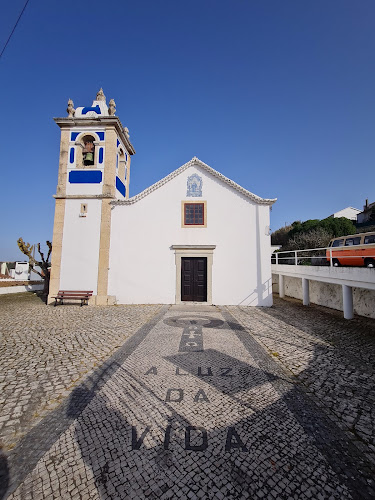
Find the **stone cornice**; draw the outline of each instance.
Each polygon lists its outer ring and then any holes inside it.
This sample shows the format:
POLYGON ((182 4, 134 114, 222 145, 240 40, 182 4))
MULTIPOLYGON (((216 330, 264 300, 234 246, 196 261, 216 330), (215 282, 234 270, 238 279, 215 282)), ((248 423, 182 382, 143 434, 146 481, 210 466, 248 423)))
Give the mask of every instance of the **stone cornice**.
POLYGON ((190 250, 194 249, 201 250, 212 250, 216 249, 216 245, 173 245, 172 244, 171 249, 178 250, 190 250))
POLYGON ((61 129, 70 128, 74 126, 79 127, 94 126, 103 125, 107 127, 113 125, 116 130, 124 145, 128 151, 130 155, 135 155, 135 149, 126 135, 124 131, 124 128, 118 116, 103 116, 95 118, 72 117, 54 118, 54 120, 61 129))
POLYGON ((276 202, 277 198, 273 199, 268 199, 262 198, 252 193, 203 162, 195 157, 194 158, 177 169, 162 179, 143 191, 137 195, 127 200, 118 200, 111 202, 114 205, 130 205, 137 202, 173 179, 190 167, 193 166, 201 167, 209 173, 249 199, 254 202, 261 205, 272 205, 276 202))
POLYGON ((91 195, 83 195, 85 194, 79 195, 59 195, 55 194, 54 196, 53 194, 53 198, 58 199, 112 199, 114 200, 117 199, 113 196, 109 194, 91 195))

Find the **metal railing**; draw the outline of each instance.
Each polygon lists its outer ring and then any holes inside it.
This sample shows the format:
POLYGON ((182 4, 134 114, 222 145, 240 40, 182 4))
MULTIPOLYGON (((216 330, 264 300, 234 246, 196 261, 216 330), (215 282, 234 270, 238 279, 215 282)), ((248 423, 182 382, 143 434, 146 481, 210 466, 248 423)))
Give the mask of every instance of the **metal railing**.
POLYGON ((338 255, 336 254, 342 251, 347 251, 354 248, 357 252, 360 249, 355 249, 355 246, 346 247, 328 247, 309 249, 298 250, 280 251, 281 252, 275 251, 271 256, 271 263, 274 264, 301 265, 325 265, 336 266, 341 265, 338 259, 363 259, 371 259, 375 261, 375 249, 374 251, 374 255, 338 255), (344 250, 337 250, 341 248, 344 250), (335 255, 332 255, 334 251, 335 255))

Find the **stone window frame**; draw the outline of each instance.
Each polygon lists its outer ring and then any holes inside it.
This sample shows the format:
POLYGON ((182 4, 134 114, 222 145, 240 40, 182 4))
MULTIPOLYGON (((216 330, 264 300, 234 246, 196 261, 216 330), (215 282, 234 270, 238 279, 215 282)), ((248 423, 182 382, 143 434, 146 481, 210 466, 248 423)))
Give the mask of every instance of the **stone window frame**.
POLYGON ((185 200, 181 201, 181 227, 184 228, 207 228, 207 201, 203 200, 199 200, 194 201, 188 200, 185 200), (185 205, 188 204, 203 204, 203 219, 204 223, 202 224, 185 224, 185 205))
POLYGON ((176 281, 175 304, 188 304, 192 302, 181 301, 181 279, 182 257, 194 257, 207 258, 207 302, 198 302, 201 304, 212 305, 212 290, 213 258, 213 253, 217 245, 172 245, 171 249, 175 251, 176 277, 176 281))
POLYGON ((118 160, 118 164, 117 173, 118 176, 122 182, 125 182, 127 177, 127 163, 126 156, 124 150, 124 149, 120 144, 117 149, 118 160))

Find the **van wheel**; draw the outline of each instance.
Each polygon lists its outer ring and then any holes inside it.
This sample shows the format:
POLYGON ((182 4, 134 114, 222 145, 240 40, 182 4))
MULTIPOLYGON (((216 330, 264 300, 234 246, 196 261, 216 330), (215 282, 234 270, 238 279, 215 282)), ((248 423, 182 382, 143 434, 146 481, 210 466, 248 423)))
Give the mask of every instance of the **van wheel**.
POLYGON ((372 259, 366 259, 365 262, 365 267, 370 268, 374 268, 375 266, 375 261, 372 259))
POLYGON ((334 267, 339 267, 340 265, 340 263, 338 259, 333 259, 333 260, 332 262, 334 267))

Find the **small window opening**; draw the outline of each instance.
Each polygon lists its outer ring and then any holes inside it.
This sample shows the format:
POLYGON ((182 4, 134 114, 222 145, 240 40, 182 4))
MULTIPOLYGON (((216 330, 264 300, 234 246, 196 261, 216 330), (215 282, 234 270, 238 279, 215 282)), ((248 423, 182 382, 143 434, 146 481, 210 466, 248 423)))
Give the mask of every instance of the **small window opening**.
POLYGON ((184 225, 204 225, 204 203, 185 203, 184 208, 184 225))
POLYGON ((121 147, 118 152, 118 174, 120 178, 120 179, 125 180, 126 176, 126 163, 124 151, 121 147))
POLYGON ((87 215, 87 204, 81 204, 80 209, 79 217, 86 217, 87 215))

